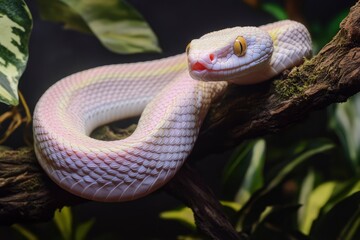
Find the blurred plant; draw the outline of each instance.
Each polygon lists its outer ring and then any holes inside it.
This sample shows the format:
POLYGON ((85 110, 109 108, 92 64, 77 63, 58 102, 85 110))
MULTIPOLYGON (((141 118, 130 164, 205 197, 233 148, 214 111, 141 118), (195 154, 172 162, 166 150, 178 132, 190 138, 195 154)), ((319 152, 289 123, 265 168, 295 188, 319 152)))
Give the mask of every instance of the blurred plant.
POLYGON ((230 196, 235 195, 235 201, 242 206, 246 203, 254 192, 263 186, 264 182, 263 176, 262 174, 264 165, 265 157, 265 140, 260 139, 258 140, 253 140, 242 144, 234 150, 234 151, 223 171, 223 184, 224 194, 230 196), (238 192, 234 192, 235 189, 238 192))
MULTIPOLYGON (((83 240, 87 239, 87 235, 95 223, 95 219, 91 219, 84 222, 77 224, 73 224, 73 215, 70 207, 64 207, 60 210, 56 211, 53 220, 54 223, 58 229, 61 235, 61 239, 66 240, 83 240)), ((34 233, 30 231, 30 230, 19 224, 15 224, 11 227, 25 238, 25 239, 30 240, 44 239, 44 237, 41 237, 41 234, 38 236, 34 233)), ((58 234, 51 233, 52 238, 58 234)))
MULTIPOLYGON (((224 198, 233 200, 241 209, 228 213, 236 229, 248 233, 252 239, 342 239, 351 240, 360 239, 360 120, 360 96, 359 94, 344 103, 332 105, 329 109, 328 116, 330 129, 336 134, 337 138, 331 133, 332 140, 316 139, 302 140, 294 143, 293 148, 288 145, 293 142, 285 140, 281 145, 281 153, 276 152, 276 149, 265 150, 266 140, 254 140, 243 143, 235 150, 224 170, 223 177, 224 198), (329 168, 318 168, 314 161, 336 163, 329 168), (332 142, 341 142, 342 148, 336 147, 332 142), (278 164, 268 167, 263 165, 268 162, 278 164), (275 157, 282 159, 291 159, 287 161, 276 161, 275 157), (338 175, 338 172, 346 173, 338 175)), ((315 23, 310 23, 310 30, 313 37, 314 51, 315 53, 338 32, 339 24, 349 11, 344 9, 337 15, 325 27, 315 23)), ((270 13, 278 20, 287 18, 287 12, 279 5, 271 3, 262 4, 258 1, 248 1, 254 6, 270 13)), ((180 222, 183 209, 179 212, 172 212, 172 219, 180 222)), ((191 209, 186 209, 189 217, 191 209)), ((323 133, 325 137, 329 133, 323 133)))
MULTIPOLYGON (((360 221, 358 220, 360 212, 358 202, 360 195, 360 177, 352 177, 343 181, 323 181, 321 172, 316 172, 311 168, 315 161, 324 161, 331 156, 335 156, 333 153, 335 145, 326 139, 312 139, 295 144, 288 152, 282 155, 282 160, 264 171, 262 164, 265 158, 265 140, 261 139, 241 144, 235 151, 224 171, 224 182, 225 198, 232 194, 233 202, 222 202, 224 206, 232 206, 227 211, 228 215, 232 220, 237 230, 248 233, 253 239, 353 239, 360 234, 360 221), (258 182, 257 186, 250 195, 247 183, 258 182), (324 229, 335 223, 338 228, 332 228, 332 236, 324 229), (300 174, 307 168, 308 174, 303 180, 300 174), (338 224, 340 213, 344 213, 341 219, 341 224, 338 224), (246 194, 244 198, 238 196, 242 193, 246 194), (347 206, 344 202, 348 202, 347 206)), ((195 229, 194 219, 189 208, 183 207, 176 210, 161 213, 160 218, 182 222, 191 229, 195 229)), ((197 239, 202 236, 194 235, 197 239)))
POLYGON ((150 51, 157 52, 161 52, 157 38, 146 21, 144 19, 141 14, 124 0, 95 0, 91 1, 81 0, 37 0, 41 17, 46 20, 64 23, 65 28, 87 33, 94 34, 106 48, 114 52, 124 54, 144 52, 150 51))
MULTIPOLYGON (((345 103, 331 105, 328 112, 328 119, 331 132, 322 132, 321 139, 314 139, 291 141, 285 139, 281 143, 280 152, 273 148, 266 150, 267 140, 254 140, 243 143, 235 150, 223 172, 223 198, 231 200, 241 208, 228 213, 236 229, 248 233, 254 239, 342 239, 351 240, 360 239, 360 120, 360 95, 356 95, 345 103), (331 142, 341 142, 342 149, 331 142), (333 163, 329 169, 325 167, 333 163)), ((339 28, 339 24, 350 10, 342 10, 327 24, 323 26, 315 22, 309 22, 315 53, 335 35, 339 28)), ((267 12, 278 20, 286 19, 290 15, 285 7, 278 4, 253 0, 244 0, 247 4, 267 12)), ((178 212, 171 212, 171 220, 184 221, 184 211, 189 224, 191 210, 183 208, 178 212)))
POLYGON ((342 145, 343 151, 347 161, 350 167, 356 175, 360 176, 360 116, 360 95, 358 94, 344 103, 332 105, 329 109, 330 122, 330 126, 334 131, 337 135, 342 145))
MULTIPOLYGON (((332 143, 320 139, 318 140, 314 140, 307 142, 301 142, 294 147, 290 153, 290 157, 285 157, 292 160, 283 161, 279 163, 279 164, 268 170, 268 174, 266 174, 264 184, 261 189, 254 193, 246 204, 239 213, 239 218, 237 224, 238 230, 246 229, 250 225, 256 224, 257 223, 253 220, 258 218, 263 211, 267 209, 266 208, 268 204, 268 200, 273 198, 271 196, 277 188, 281 187, 285 180, 292 174, 306 161, 310 159, 317 154, 322 153, 328 151, 334 147, 332 143)), ((257 177, 249 175, 250 178, 257 177)))

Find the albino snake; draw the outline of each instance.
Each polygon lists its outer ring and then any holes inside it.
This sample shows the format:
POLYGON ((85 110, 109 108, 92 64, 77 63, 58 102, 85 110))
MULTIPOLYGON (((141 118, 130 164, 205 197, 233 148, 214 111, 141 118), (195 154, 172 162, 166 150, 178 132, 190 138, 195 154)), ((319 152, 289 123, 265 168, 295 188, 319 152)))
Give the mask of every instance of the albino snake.
POLYGON ((215 99, 226 89, 228 82, 239 84, 249 84, 256 83, 269 79, 286 69, 299 64, 312 53, 310 36, 306 28, 297 22, 287 20, 258 27, 236 27, 213 32, 193 41, 188 45, 186 53, 154 61, 104 66, 77 73, 62 79, 46 91, 37 104, 34 114, 34 128, 35 149, 38 160, 51 179, 63 188, 78 196, 97 201, 125 201, 135 199, 148 194, 161 187, 172 178, 182 165, 194 146, 201 124, 211 103, 215 99), (88 136, 95 127, 116 120, 137 116, 142 114, 134 134, 123 140, 113 141, 99 141, 88 136))

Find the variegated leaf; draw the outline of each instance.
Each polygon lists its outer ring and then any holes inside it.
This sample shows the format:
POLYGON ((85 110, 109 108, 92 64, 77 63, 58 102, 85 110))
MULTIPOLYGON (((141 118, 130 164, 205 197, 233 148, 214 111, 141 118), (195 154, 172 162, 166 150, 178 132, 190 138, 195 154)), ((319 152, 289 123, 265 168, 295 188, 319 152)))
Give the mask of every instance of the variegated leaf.
POLYGON ((12 105, 18 105, 18 82, 26 66, 28 58, 28 44, 32 26, 32 18, 29 9, 23 0, 0 0, 0 101, 12 105))
POLYGON ((84 32, 92 32, 100 41, 105 47, 114 52, 123 54, 145 52, 160 52, 161 50, 158 44, 158 40, 150 27, 138 11, 137 11, 124 0, 37 0, 40 10, 41 16, 45 19, 64 23, 65 28, 73 29, 84 32))

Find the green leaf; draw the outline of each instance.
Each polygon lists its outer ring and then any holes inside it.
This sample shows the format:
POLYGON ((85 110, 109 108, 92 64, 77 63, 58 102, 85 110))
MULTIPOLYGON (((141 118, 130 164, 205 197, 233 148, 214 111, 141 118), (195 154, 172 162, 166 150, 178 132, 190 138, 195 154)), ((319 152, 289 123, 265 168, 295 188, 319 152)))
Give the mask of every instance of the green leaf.
POLYGON ((349 240, 358 239, 360 238, 360 207, 358 207, 355 212, 350 219, 347 224, 343 229, 343 230, 340 235, 340 237, 339 239, 349 240))
POLYGON ((311 144, 307 144, 305 148, 303 144, 297 149, 295 149, 296 157, 292 160, 288 162, 280 168, 273 170, 270 178, 265 181, 265 186, 261 189, 253 194, 250 200, 246 204, 239 212, 239 218, 236 226, 238 230, 242 230, 243 226, 248 226, 253 224, 258 221, 260 215, 263 211, 268 205, 268 196, 275 188, 279 187, 284 180, 298 167, 305 161, 309 159, 317 154, 325 152, 333 148, 335 146, 327 141, 319 140, 312 140, 311 144))
POLYGON ((222 205, 231 209, 235 211, 239 211, 241 207, 241 206, 238 202, 226 201, 220 201, 222 205))
POLYGON ((19 224, 13 224, 11 227, 14 229, 24 237, 28 240, 38 240, 38 237, 33 233, 21 225, 19 224))
POLYGON ((92 31, 82 17, 73 10, 66 4, 58 0, 37 0, 37 3, 39 11, 40 17, 44 20, 63 23, 65 29, 70 29, 86 33, 92 34, 92 31))
POLYGON ((167 220, 174 220, 178 221, 182 223, 186 226, 193 230, 197 229, 196 228, 195 221, 193 213, 191 209, 187 207, 181 207, 181 208, 173 210, 167 211, 160 213, 160 218, 167 220))
POLYGON ((354 178, 344 182, 337 182, 337 183, 331 196, 331 197, 322 210, 322 213, 326 213, 330 211, 336 204, 348 196, 356 192, 360 192, 360 182, 358 178, 354 178))
POLYGON ((76 29, 85 32, 92 32, 108 50, 123 54, 145 52, 160 52, 161 50, 158 44, 158 40, 148 24, 144 19, 141 14, 137 11, 124 0, 94 0, 90 1, 84 0, 51 0, 51 4, 45 0, 37 0, 41 6, 42 17, 56 21, 64 22, 66 27, 76 29))
POLYGON ((18 82, 26 67, 28 56, 28 44, 32 27, 32 18, 29 10, 26 4, 21 0, 0 0, 0 76, 0 101, 10 105, 18 105, 18 82))
POLYGON ((76 227, 75 234, 75 240, 85 240, 88 233, 94 224, 95 223, 95 219, 91 219, 89 220, 84 222, 80 224, 76 227))
POLYGON ((225 194, 231 198, 235 195, 236 200, 240 205, 244 204, 253 192, 262 186, 263 182, 262 173, 262 169, 264 164, 265 144, 263 139, 257 140, 249 141, 240 145, 235 150, 224 169, 223 174, 223 190, 225 194))
POLYGON ((330 126, 335 132, 338 136, 341 142, 345 155, 353 170, 358 175, 360 172, 360 139, 359 135, 360 129, 360 94, 357 94, 344 103, 334 105, 330 113, 331 120, 330 121, 330 126))
POLYGON ((311 198, 310 197, 313 192, 315 185, 315 183, 316 173, 311 169, 307 175, 302 183, 301 189, 300 190, 299 203, 303 204, 302 208, 299 209, 298 216, 298 222, 299 228, 303 233, 307 233, 310 232, 305 230, 310 230, 310 228, 306 229, 306 225, 311 225, 311 221, 309 218, 309 213, 313 212, 309 210, 309 202, 311 198))
MULTIPOLYGON (((160 214, 160 218, 164 219, 165 220, 174 220, 179 222, 186 226, 192 230, 196 230, 196 226, 193 211, 188 207, 181 207, 176 209, 162 212, 160 214)), ((237 211, 241 208, 240 204, 236 202, 224 201, 220 201, 223 206, 229 208, 233 211, 237 211)))
POLYGON ((306 160, 317 154, 328 151, 329 150, 335 147, 332 143, 324 142, 319 142, 318 145, 301 153, 301 154, 294 159, 292 160, 277 172, 275 176, 271 179, 263 192, 263 194, 268 192, 275 188, 276 187, 297 167, 306 160))
POLYGON ((278 205, 280 206, 267 207, 262 215, 265 215, 259 222, 256 226, 254 231, 251 234, 251 239, 257 240, 270 239, 308 239, 304 235, 300 233, 293 227, 292 220, 294 216, 297 212, 300 206, 301 205, 278 205))
POLYGON ((318 216, 322 207, 326 204, 330 198, 337 183, 333 182, 328 182, 320 185, 311 193, 307 202, 304 206, 305 211, 304 211, 303 215, 303 219, 300 223, 299 229, 305 234, 309 234, 313 222, 318 216))
POLYGON ((316 21, 312 21, 309 29, 312 37, 313 46, 313 50, 314 54, 315 54, 326 44, 333 38, 338 31, 339 30, 339 26, 341 22, 348 14, 350 9, 346 9, 341 11, 325 25, 321 23, 316 21))
POLYGON ((333 36, 339 31, 340 27, 341 26, 339 26, 341 22, 348 14, 350 9, 344 9, 339 13, 328 23, 327 30, 328 37, 327 41, 330 41, 333 36))
POLYGON ((359 225, 360 207, 359 205, 360 201, 360 190, 343 199, 339 202, 325 215, 320 219, 315 222, 310 234, 312 239, 342 239, 346 240, 359 239, 360 235, 359 225))
POLYGON ((72 238, 72 219, 71 208, 69 207, 63 207, 60 212, 58 209, 55 213, 54 219, 55 223, 59 230, 64 240, 71 240, 72 238))
POLYGON ((261 9, 267 12, 272 15, 275 19, 279 20, 283 20, 288 19, 288 16, 284 8, 283 9, 280 5, 272 3, 265 3, 261 4, 261 9))
POLYGON ((356 178, 348 181, 342 182, 335 182, 335 181, 323 183, 316 188, 309 196, 308 200, 304 206, 305 209, 302 222, 300 222, 300 230, 305 234, 309 234, 311 229, 315 226, 313 226, 314 221, 320 217, 321 215, 325 215, 329 212, 340 202, 349 196, 357 192, 360 192, 360 181, 356 178))
POLYGON ((249 167, 248 167, 242 183, 235 197, 235 201, 242 205, 246 203, 250 197, 254 192, 262 187, 264 182, 262 172, 263 174, 263 170, 265 158, 265 141, 262 139, 256 141, 253 147, 249 167))

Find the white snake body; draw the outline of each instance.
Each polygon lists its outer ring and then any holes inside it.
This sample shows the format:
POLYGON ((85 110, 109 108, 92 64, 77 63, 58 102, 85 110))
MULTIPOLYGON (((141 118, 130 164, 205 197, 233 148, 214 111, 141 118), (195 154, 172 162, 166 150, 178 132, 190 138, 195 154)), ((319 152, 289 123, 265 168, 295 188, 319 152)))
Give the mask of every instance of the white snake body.
POLYGON ((58 185, 74 194, 88 199, 100 201, 125 201, 139 198, 156 190, 172 178, 182 165, 194 146, 200 127, 210 105, 226 88, 228 82, 243 84, 255 83, 269 79, 285 69, 301 63, 303 59, 311 54, 311 42, 309 34, 304 26, 292 21, 284 21, 257 28, 252 27, 227 29, 205 35, 199 39, 193 40, 187 53, 163 59, 145 62, 104 66, 77 73, 63 79, 49 88, 39 101, 34 112, 34 128, 35 151, 40 164, 48 174, 58 185), (142 114, 134 134, 123 140, 113 141, 101 141, 88 137, 92 130, 97 126, 117 120, 142 114), (244 56, 238 57, 233 55, 231 43, 239 35, 244 36, 247 44, 247 50, 244 56))

